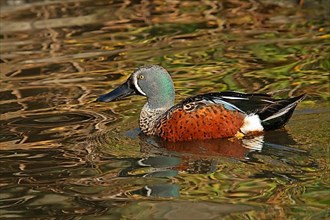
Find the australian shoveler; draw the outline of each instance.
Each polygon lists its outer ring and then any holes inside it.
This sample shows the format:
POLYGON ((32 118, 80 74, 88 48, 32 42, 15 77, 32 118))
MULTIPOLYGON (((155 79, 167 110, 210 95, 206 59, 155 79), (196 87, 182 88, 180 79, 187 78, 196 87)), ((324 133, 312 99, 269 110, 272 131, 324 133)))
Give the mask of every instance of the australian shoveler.
POLYGON ((169 74, 163 67, 156 65, 148 65, 139 68, 133 72, 126 82, 114 90, 99 97, 97 101, 107 102, 119 100, 130 95, 141 95, 147 97, 147 102, 142 109, 140 114, 139 125, 142 132, 147 135, 155 135, 171 142, 231 137, 255 134, 270 130, 278 129, 287 123, 297 105, 306 95, 302 95, 287 99, 275 99, 267 94, 248 94, 228 91, 224 92, 210 93, 189 97, 174 106, 175 94, 173 82, 169 74))

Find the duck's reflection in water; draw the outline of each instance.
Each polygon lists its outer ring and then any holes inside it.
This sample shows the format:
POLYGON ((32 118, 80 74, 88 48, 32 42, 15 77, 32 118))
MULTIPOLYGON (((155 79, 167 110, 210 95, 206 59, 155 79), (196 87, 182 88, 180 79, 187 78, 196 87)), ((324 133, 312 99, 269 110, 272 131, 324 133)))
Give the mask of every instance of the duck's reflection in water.
MULTIPOLYGON (((181 172, 189 174, 203 174, 212 173, 216 171, 222 160, 230 158, 238 162, 242 161, 247 162, 258 162, 254 155, 262 154, 271 155, 275 157, 280 157, 285 153, 286 155, 300 153, 307 153, 301 150, 285 146, 295 144, 295 142, 287 132, 281 130, 268 133, 264 135, 252 137, 248 137, 241 139, 234 138, 228 139, 217 139, 189 142, 178 142, 174 143, 164 141, 160 139, 140 136, 141 142, 141 150, 146 153, 147 157, 134 160, 131 166, 122 170, 119 175, 122 177, 171 178, 176 176, 181 172)), ((139 190, 132 192, 133 194, 137 194, 145 196, 166 197, 179 197, 180 186, 172 182, 168 183, 149 185, 145 186, 139 190)))

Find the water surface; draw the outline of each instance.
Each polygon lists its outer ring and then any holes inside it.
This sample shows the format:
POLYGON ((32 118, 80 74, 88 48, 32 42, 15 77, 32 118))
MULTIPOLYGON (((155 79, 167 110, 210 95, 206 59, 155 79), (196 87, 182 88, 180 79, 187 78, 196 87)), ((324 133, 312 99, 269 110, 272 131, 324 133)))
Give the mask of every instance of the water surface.
POLYGON ((100 1, 80 0, 58 1, 8 1, 1 1, 1 34, 0 143, 1 171, 0 200, 1 218, 121 219, 218 219, 222 217, 229 219, 299 219, 303 218, 322 219, 329 218, 329 109, 328 102, 330 62, 329 52, 329 1, 232 1, 100 1), (96 97, 120 85, 135 68, 144 64, 158 64, 164 66, 172 75, 177 92, 177 101, 199 93, 228 90, 247 92, 275 93, 275 97, 282 98, 307 93, 307 98, 300 104, 286 127, 255 138, 239 140, 216 140, 171 144, 141 135, 137 123, 140 110, 145 102, 144 97, 135 97, 113 103, 95 103, 96 97))

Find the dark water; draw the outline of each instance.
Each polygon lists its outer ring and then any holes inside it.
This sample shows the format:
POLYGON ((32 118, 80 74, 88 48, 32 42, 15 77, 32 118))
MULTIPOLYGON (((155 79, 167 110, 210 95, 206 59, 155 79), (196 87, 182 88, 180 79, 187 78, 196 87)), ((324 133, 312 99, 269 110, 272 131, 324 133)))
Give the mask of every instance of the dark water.
POLYGON ((181 219, 329 219, 330 190, 329 177, 329 91, 330 53, 329 1, 250 1, 236 0, 214 1, 98 1, 80 0, 58 1, 1 1, 1 34, 0 141, 1 149, 0 218, 45 219, 181 219), (172 75, 177 91, 177 100, 200 93, 227 90, 250 92, 278 92, 275 97, 285 97, 308 93, 308 97, 299 106, 286 128, 251 139, 214 140, 188 143, 170 144, 139 134, 137 123, 139 112, 145 101, 143 97, 136 97, 110 104, 93 102, 97 96, 116 87, 138 66, 151 63, 163 65, 172 75))

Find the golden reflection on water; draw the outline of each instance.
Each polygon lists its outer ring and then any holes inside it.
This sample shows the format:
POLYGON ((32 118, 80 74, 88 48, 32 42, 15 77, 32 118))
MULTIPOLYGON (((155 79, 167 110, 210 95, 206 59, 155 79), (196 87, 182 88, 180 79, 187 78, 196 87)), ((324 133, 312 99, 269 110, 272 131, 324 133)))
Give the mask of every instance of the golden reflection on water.
POLYGON ((0 197, 1 218, 46 218, 58 216, 77 217, 89 216, 137 219, 184 218, 250 218, 264 219, 277 217, 284 218, 328 218, 326 210, 329 203, 328 152, 329 110, 321 102, 328 101, 329 65, 329 18, 326 10, 329 6, 327 1, 233 1, 106 1, 71 0, 67 1, 1 1, 0 82, 0 140, 1 174, 0 197), (272 132, 251 140, 215 140, 202 142, 171 144, 139 135, 137 121, 139 112, 145 101, 143 96, 103 105, 94 101, 97 96, 121 84, 137 66, 150 63, 161 64, 172 74, 177 92, 177 100, 199 93, 229 90, 252 92, 269 92, 284 91, 275 95, 279 97, 308 93, 308 99, 301 104, 285 130, 272 132), (187 206, 192 212, 181 212, 187 206))

